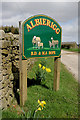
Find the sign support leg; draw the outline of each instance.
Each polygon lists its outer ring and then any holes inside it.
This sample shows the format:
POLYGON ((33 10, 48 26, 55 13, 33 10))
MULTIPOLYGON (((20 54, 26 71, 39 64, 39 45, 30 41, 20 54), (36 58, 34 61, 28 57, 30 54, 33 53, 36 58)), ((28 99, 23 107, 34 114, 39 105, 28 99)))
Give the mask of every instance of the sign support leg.
POLYGON ((53 85, 54 91, 58 91, 59 89, 60 76, 60 62, 61 58, 57 57, 58 58, 54 58, 54 87, 53 85))
POLYGON ((27 60, 22 60, 22 43, 21 30, 21 21, 19 21, 19 47, 20 51, 19 58, 19 75, 20 73, 19 81, 20 95, 20 106, 23 106, 25 102, 27 99, 27 60))
POLYGON ((24 105, 26 100, 27 100, 27 60, 22 60, 22 67, 20 71, 21 71, 20 74, 20 106, 23 106, 24 105))
POLYGON ((27 99, 27 60, 22 60, 22 72, 21 85, 21 94, 22 92, 21 97, 21 99, 22 107, 27 99))

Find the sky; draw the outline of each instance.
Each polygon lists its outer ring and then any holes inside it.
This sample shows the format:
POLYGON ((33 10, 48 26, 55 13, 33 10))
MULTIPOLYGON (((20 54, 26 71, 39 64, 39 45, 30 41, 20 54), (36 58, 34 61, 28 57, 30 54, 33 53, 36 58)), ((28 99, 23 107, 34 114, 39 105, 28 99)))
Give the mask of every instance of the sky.
POLYGON ((60 25, 62 28, 62 41, 65 42, 69 42, 73 41, 74 42, 79 43, 78 36, 78 24, 79 26, 78 21, 79 17, 78 10, 79 10, 78 8, 79 4, 78 0, 39 0, 41 1, 35 0, 36 1, 28 0, 14 0, 14 3, 13 0, 0 0, 0 27, 1 25, 6 26, 6 25, 10 26, 12 25, 16 27, 19 26, 19 21, 23 21, 28 18, 34 15, 41 14, 43 14, 51 17, 57 21, 60 25))

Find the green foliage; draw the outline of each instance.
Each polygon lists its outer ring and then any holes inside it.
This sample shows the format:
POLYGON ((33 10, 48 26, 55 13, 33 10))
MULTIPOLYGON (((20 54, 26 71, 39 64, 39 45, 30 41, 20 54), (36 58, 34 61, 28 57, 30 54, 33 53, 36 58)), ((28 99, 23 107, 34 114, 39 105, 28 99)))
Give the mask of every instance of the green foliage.
MULTIPOLYGON (((31 85, 28 89, 28 99, 25 104, 26 108, 27 106, 29 110, 33 109, 36 105, 36 101, 37 99, 41 99, 42 101, 42 99, 46 101, 46 106, 45 111, 40 111, 39 114, 40 118, 49 118, 47 117, 56 118, 77 118, 78 116, 78 84, 75 79, 72 75, 65 67, 62 63, 61 65, 61 69, 60 82, 60 87, 59 91, 55 92, 53 89, 52 91, 54 82, 53 80, 54 76, 53 72, 54 74, 54 65, 53 58, 47 58, 46 68, 47 67, 49 67, 52 71, 52 72, 46 75, 46 81, 45 86, 38 85, 32 86, 31 85), (32 98, 32 102, 31 100, 32 98)), ((40 63, 42 59, 38 59, 38 61, 37 61, 32 69, 32 71, 30 72, 28 77, 31 79, 35 76, 34 78, 36 78, 35 73, 34 71, 38 68, 35 67, 40 63), (33 72, 33 76, 32 75, 33 72)))
POLYGON ((80 48, 71 48, 69 49, 62 49, 65 50, 75 52, 76 52, 80 53, 80 48))
POLYGON ((36 74, 36 79, 38 84, 43 84, 44 85, 46 81, 46 71, 41 68, 38 67, 36 71, 35 70, 36 74))
POLYGON ((47 58, 42 58, 40 62, 41 65, 46 67, 47 58))
POLYGON ((19 34, 19 30, 20 29, 16 28, 15 27, 14 34, 19 34))
POLYGON ((9 109, 5 110, 2 112, 2 118, 19 118, 19 116, 18 116, 16 111, 13 110, 13 112, 9 109))
POLYGON ((14 27, 13 25, 11 26, 4 26, 0 27, 0 29, 4 30, 6 32, 4 33, 9 33, 10 32, 14 34, 19 34, 19 28, 18 27, 14 27))
MULTIPOLYGON (((37 67, 36 72, 35 70, 36 78, 37 82, 40 84, 45 85, 46 83, 46 78, 47 72, 49 72, 48 68, 49 69, 48 67, 46 71, 46 61, 47 57, 46 60, 44 57, 40 62, 40 63, 37 67)), ((51 71, 51 70, 50 69, 50 71, 51 71)))

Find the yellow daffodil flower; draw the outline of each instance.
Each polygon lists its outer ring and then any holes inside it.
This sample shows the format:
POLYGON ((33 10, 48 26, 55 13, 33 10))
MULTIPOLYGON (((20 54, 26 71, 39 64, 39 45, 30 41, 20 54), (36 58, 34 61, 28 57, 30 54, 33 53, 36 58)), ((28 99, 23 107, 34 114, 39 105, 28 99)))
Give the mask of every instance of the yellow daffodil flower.
POLYGON ((38 102, 40 105, 40 100, 38 98, 38 102))
POLYGON ((39 105, 37 107, 39 108, 34 112, 40 111, 44 108, 46 107, 44 105, 47 103, 44 101, 40 101, 38 98, 38 101, 39 105), (41 106, 41 107, 40 108, 40 106, 41 106))
POLYGON ((43 66, 42 68, 44 71, 45 67, 45 66, 43 66))
POLYGON ((44 101, 41 102, 44 104, 46 104, 46 102, 44 101))
POLYGON ((44 106, 45 107, 44 105, 47 103, 45 101, 41 101, 41 103, 39 99, 38 101, 39 104, 42 108, 42 110, 44 106))
POLYGON ((39 64, 39 68, 41 68, 41 66, 43 65, 39 64))
POLYGON ((43 110, 44 104, 41 103, 41 106, 43 110))
POLYGON ((41 111, 41 110, 40 106, 37 110, 41 111))
POLYGON ((51 69, 50 68, 46 68, 47 73, 48 72, 51 72, 51 69))

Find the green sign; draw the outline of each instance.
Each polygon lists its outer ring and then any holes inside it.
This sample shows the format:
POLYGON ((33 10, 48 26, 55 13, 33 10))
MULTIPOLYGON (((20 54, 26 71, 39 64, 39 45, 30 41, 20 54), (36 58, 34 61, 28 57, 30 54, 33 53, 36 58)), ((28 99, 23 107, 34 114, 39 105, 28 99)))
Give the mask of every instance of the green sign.
POLYGON ((61 53, 61 44, 62 30, 59 24, 53 19, 52 18, 45 15, 36 15, 34 16, 33 16, 29 18, 22 23, 22 59, 32 58, 36 57, 34 58, 45 57, 60 57, 61 53))

